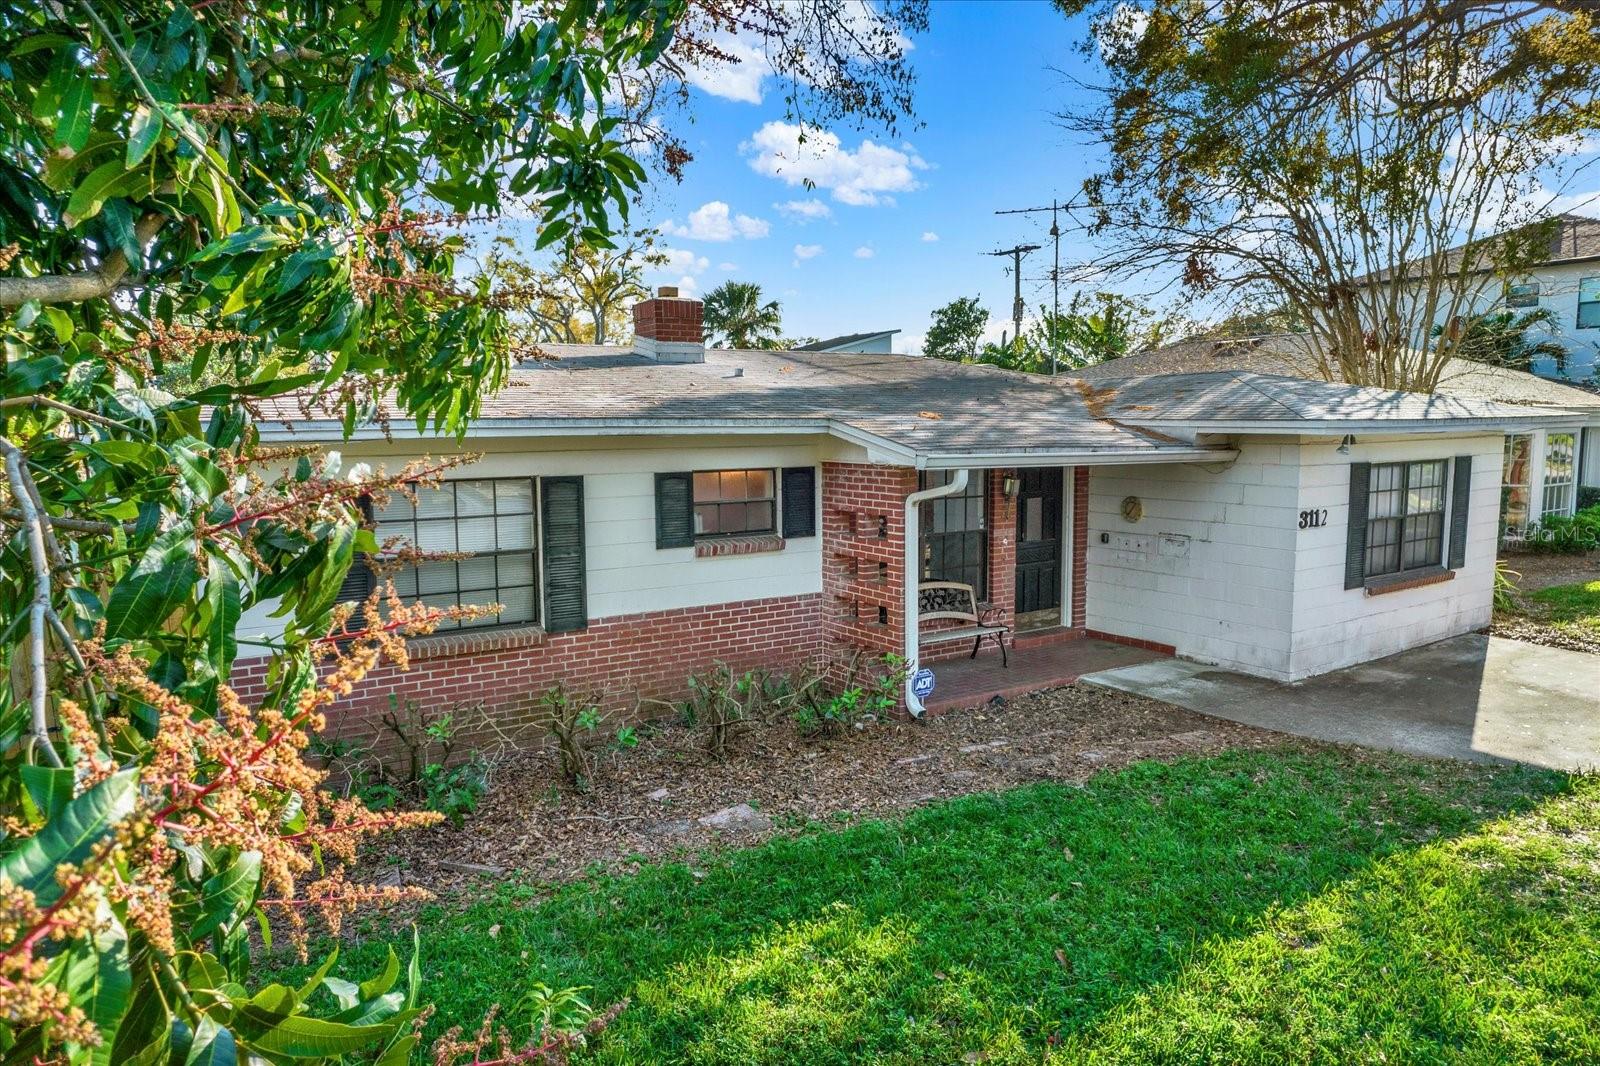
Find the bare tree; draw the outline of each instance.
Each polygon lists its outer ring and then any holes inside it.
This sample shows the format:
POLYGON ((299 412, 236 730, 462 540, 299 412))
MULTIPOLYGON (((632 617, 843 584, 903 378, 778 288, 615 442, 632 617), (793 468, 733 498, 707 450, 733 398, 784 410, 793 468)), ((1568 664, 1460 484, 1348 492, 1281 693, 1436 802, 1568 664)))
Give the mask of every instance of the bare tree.
MULTIPOLYGON (((1309 353, 1324 377, 1358 383, 1431 392, 1485 291, 1542 257, 1551 233, 1541 218, 1553 195, 1577 171, 1568 154, 1574 137, 1593 125, 1591 78, 1562 79, 1559 62, 1518 82, 1503 75, 1508 65, 1526 61, 1528 43, 1492 4, 1460 5, 1448 32, 1417 32, 1441 6, 1426 0, 1404 0, 1373 6, 1287 0, 1251 5, 1195 5, 1163 0, 1149 13, 1118 6, 1097 20, 1095 45, 1112 77, 1097 108, 1062 116, 1069 127, 1106 146, 1111 165, 1084 186, 1093 211, 1087 225, 1105 252, 1097 264, 1123 277, 1162 271, 1191 298, 1284 301, 1305 328, 1309 353), (1260 39, 1273 42, 1265 56, 1238 49, 1260 39)), ((1567 15, 1546 4, 1544 33, 1589 38, 1588 15, 1567 15)))

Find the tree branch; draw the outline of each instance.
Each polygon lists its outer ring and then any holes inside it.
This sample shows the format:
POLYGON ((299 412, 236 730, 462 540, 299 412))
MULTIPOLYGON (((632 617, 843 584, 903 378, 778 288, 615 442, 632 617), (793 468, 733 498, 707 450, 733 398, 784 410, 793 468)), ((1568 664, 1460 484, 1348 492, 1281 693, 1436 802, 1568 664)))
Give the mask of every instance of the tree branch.
MULTIPOLYGON (((31 301, 47 304, 75 303, 104 298, 121 286, 130 269, 126 255, 119 249, 109 253, 99 267, 81 272, 33 277, 0 278, 0 308, 16 307, 31 301)), ((142 216, 135 226, 135 238, 141 247, 152 239, 167 219, 157 212, 142 216)))
POLYGON ((63 763, 49 737, 46 647, 46 623, 52 611, 50 602, 51 582, 43 519, 37 510, 23 470, 23 452, 7 438, 0 436, 0 451, 3 455, 11 492, 23 516, 28 535, 30 561, 33 569, 34 588, 30 606, 29 646, 31 731, 34 740, 51 766, 59 768, 63 763))

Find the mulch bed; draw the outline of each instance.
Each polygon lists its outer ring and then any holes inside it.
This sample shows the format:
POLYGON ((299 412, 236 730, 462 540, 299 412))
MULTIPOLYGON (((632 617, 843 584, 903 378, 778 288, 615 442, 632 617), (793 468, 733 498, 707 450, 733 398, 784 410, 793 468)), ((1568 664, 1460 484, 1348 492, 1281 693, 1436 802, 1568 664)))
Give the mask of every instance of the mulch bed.
POLYGON ((1516 589, 1512 594, 1515 610, 1495 610, 1489 630, 1492 635, 1562 649, 1600 654, 1600 636, 1589 630, 1569 625, 1557 627, 1541 619, 1546 607, 1527 598, 1530 593, 1550 587, 1580 583, 1600 579, 1600 552, 1577 555, 1525 553, 1508 555, 1502 559, 1503 564, 1517 573, 1516 589))
POLYGON ((1150 758, 1166 759, 1285 744, 1284 735, 1203 716, 1166 703, 1076 684, 919 722, 871 723, 822 738, 802 739, 787 722, 754 726, 737 739, 729 759, 719 763, 703 751, 703 733, 667 724, 631 751, 600 754, 592 792, 580 795, 561 783, 550 751, 522 751, 499 766, 477 812, 460 828, 441 827, 388 837, 368 851, 364 875, 374 880, 423 886, 449 896, 486 877, 548 883, 569 880, 601 868, 625 873, 652 859, 692 856, 716 847, 745 846, 820 819, 839 823, 882 815, 968 793, 999 790, 1038 780, 1080 782, 1099 771, 1150 758))
POLYGON ((1515 579, 1519 592, 1527 593, 1554 586, 1572 584, 1600 579, 1600 553, 1570 554, 1546 553, 1506 553, 1500 562, 1520 576, 1515 579))

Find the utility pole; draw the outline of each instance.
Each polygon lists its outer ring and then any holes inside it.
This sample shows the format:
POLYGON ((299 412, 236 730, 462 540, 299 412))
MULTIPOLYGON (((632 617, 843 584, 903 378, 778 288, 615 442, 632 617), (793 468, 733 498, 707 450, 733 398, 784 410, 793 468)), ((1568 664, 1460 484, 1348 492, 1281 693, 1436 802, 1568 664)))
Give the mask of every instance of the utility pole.
POLYGON ((1021 261, 1024 254, 1039 249, 1040 245, 1017 245, 1010 249, 995 251, 987 254, 994 256, 1013 256, 1014 292, 1013 317, 1016 339, 1020 340, 1024 310, 1024 305, 1021 295, 1021 261))
POLYGON ((1053 319, 1048 334, 1050 344, 1051 366, 1051 375, 1056 374, 1058 369, 1058 343, 1056 326, 1059 320, 1060 240, 1061 231, 1059 226, 1058 215, 1061 210, 1070 210, 1070 204, 1060 203, 1053 196, 1051 205, 1021 209, 999 210, 994 213, 998 215, 1021 214, 1032 214, 1047 211, 1051 212, 1052 224, 1049 232, 1053 242, 1054 262, 1052 273, 1053 299, 1052 303, 1053 319))

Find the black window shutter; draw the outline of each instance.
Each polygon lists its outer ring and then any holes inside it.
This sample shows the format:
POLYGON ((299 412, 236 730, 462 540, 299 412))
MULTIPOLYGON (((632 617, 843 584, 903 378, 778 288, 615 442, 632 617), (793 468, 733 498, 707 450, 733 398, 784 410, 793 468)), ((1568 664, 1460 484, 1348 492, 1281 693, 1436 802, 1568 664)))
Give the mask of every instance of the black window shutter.
POLYGON ((583 490, 582 477, 564 476, 542 478, 542 536, 545 614, 544 627, 547 632, 556 633, 582 629, 587 624, 583 490))
POLYGON ((657 473, 655 480, 657 548, 661 549, 694 546, 693 477, 689 472, 675 473, 657 473))
POLYGON ((1457 456, 1455 460, 1455 467, 1453 480, 1448 555, 1448 568, 1453 570, 1462 568, 1465 564, 1468 529, 1468 516, 1471 485, 1472 456, 1457 456))
POLYGON ((816 536, 816 472, 814 467, 783 468, 781 473, 782 513, 782 535, 788 539, 816 536))
POLYGON ((1370 463, 1357 462, 1350 464, 1349 500, 1344 588, 1349 589, 1362 588, 1365 582, 1366 548, 1369 505, 1370 463))
MULTIPOLYGON (((338 591, 337 602, 343 603, 350 602, 364 603, 375 584, 375 577, 366 553, 356 553, 338 591)), ((372 520, 372 508, 370 496, 363 496, 357 502, 357 507, 362 513, 366 525, 370 528, 372 520)))

